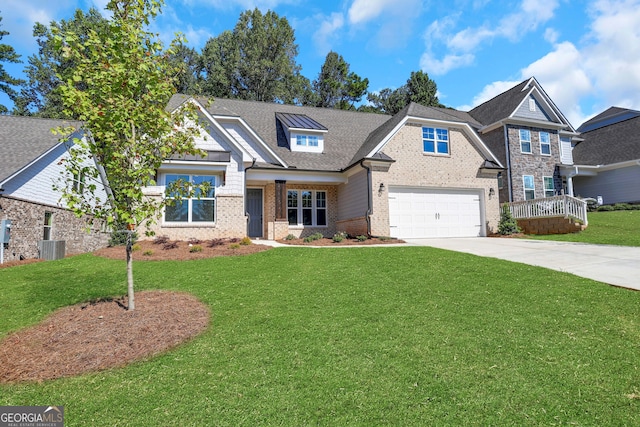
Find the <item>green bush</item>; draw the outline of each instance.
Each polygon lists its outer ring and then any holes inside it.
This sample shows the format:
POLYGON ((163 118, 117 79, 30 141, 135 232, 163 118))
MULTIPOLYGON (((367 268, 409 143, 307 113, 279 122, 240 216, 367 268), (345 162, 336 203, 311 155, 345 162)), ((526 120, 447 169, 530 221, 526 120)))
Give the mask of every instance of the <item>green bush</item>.
POLYGON ((324 237, 322 233, 317 232, 317 233, 312 234, 304 238, 303 241, 306 243, 312 242, 316 240, 322 239, 324 237))
POLYGON ((609 205, 603 205, 598 207, 598 211, 613 211, 615 210, 613 206, 609 205))
POLYGON ((285 240, 289 241, 291 240, 295 240, 297 237, 296 236, 292 234, 288 234, 285 238, 285 240))
POLYGON ((203 249, 201 245, 194 245, 190 247, 189 252, 193 253, 202 252, 203 249))
POLYGON ((509 207, 506 203, 501 206, 500 220, 498 226, 498 233, 501 235, 509 235, 518 233, 521 231, 517 223, 516 219, 512 217, 511 212, 509 207))
POLYGON ((363 242, 367 240, 369 238, 365 235, 360 235, 356 236, 356 238, 359 242, 363 242))
POLYGON ((153 250, 145 250, 143 253, 144 256, 149 256, 153 255, 153 250))
POLYGON ((240 244, 238 243, 232 243, 234 244, 230 244, 229 248, 235 250, 235 249, 239 249, 240 248, 240 244))
POLYGON ((252 241, 251 240, 248 236, 246 236, 238 243, 241 245, 246 245, 244 246, 251 245, 252 241))
POLYGON ((336 233, 335 235, 334 233, 333 239, 332 237, 333 242, 338 243, 342 242, 344 239, 343 235, 340 233, 336 233))

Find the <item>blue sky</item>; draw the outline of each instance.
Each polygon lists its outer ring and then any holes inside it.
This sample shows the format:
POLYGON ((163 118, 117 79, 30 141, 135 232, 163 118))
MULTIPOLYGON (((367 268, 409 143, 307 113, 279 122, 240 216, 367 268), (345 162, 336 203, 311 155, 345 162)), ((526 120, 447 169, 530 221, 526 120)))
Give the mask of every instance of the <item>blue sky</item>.
MULTIPOLYGON (((303 66, 302 73, 311 80, 316 78, 327 53, 332 49, 342 55, 356 73, 370 80, 369 90, 375 91, 404 84, 412 71, 423 70, 437 83, 441 102, 454 108, 468 110, 533 75, 576 128, 587 118, 611 106, 640 109, 640 0, 525 0, 521 1, 455 0, 442 1, 394 0, 167 0, 162 14, 152 26, 167 43, 177 31, 184 33, 190 46, 200 49, 209 38, 233 27, 242 11, 256 7, 264 11, 270 9, 287 18, 294 29, 299 47, 298 62, 303 66)), ((11 33, 0 41, 13 46, 24 61, 37 50, 32 35, 33 23, 69 19, 77 7, 86 10, 93 5, 102 11, 107 0, 3 0, 0 9, 2 29, 11 33)), ((23 66, 4 65, 13 76, 19 77, 23 66)))

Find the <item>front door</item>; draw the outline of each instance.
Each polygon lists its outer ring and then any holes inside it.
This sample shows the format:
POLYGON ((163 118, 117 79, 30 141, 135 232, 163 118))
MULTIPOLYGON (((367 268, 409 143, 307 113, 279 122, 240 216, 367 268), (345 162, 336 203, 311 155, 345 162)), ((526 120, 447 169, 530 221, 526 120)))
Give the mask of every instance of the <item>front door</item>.
POLYGON ((248 188, 246 198, 247 206, 247 213, 249 214, 248 235, 250 237, 263 237, 263 193, 262 189, 256 189, 248 188))

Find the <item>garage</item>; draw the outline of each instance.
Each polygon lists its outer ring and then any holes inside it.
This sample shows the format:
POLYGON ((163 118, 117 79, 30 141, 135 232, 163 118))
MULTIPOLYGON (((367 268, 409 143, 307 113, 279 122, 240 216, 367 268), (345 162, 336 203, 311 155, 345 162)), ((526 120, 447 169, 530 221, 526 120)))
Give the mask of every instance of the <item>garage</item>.
POLYGON ((481 195, 481 190, 436 189, 413 187, 390 187, 389 192, 389 216, 391 237, 402 238, 471 237, 475 237, 484 235, 481 195))

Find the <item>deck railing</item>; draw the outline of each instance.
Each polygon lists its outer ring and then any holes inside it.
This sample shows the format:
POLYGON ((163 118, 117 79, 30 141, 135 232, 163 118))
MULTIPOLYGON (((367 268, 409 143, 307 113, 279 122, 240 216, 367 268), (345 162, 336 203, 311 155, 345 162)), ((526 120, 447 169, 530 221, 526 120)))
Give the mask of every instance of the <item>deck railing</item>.
POLYGON ((514 218, 518 219, 548 217, 562 217, 575 219, 586 225, 588 224, 587 215, 587 202, 568 195, 561 195, 552 197, 522 201, 509 203, 511 213, 514 218))

